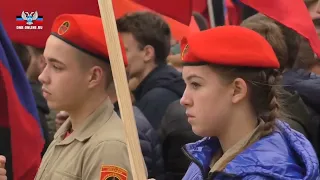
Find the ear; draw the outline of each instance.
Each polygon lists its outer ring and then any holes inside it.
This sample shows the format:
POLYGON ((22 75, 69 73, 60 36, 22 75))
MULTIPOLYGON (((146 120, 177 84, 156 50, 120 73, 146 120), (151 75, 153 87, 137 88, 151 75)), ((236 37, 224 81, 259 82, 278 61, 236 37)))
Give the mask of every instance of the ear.
POLYGON ((231 86, 232 85, 233 90, 232 101, 233 103, 237 103, 241 101, 246 98, 248 90, 248 87, 246 83, 243 79, 239 78, 237 78, 232 82, 231 86))
POLYGON ((155 57, 155 49, 150 45, 146 45, 144 48, 144 62, 148 62, 154 59, 155 57))
POLYGON ((92 88, 97 86, 98 85, 102 83, 103 77, 104 75, 103 70, 102 68, 98 66, 95 66, 91 68, 89 72, 88 82, 89 82, 88 84, 88 88, 92 88))

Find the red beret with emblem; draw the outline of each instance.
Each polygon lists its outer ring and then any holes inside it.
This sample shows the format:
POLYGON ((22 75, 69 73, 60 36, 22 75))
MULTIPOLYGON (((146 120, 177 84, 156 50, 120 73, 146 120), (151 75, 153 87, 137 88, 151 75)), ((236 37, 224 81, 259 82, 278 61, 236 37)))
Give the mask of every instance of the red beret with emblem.
MULTIPOLYGON (((100 17, 90 15, 80 14, 62 14, 55 19, 51 31, 51 35, 52 35, 58 38, 72 46, 82 51, 100 59, 107 61, 109 61, 109 56, 105 39, 104 31, 102 21, 100 17)), ((127 65, 127 61, 125 49, 121 40, 120 36, 119 36, 123 58, 124 60, 124 64, 127 65)))
POLYGON ((190 65, 194 64, 202 64, 204 63, 231 66, 256 67, 263 68, 279 68, 280 65, 274 52, 270 44, 259 34, 249 29, 238 26, 222 26, 192 34, 189 36, 182 39, 181 44, 182 54, 181 54, 183 62, 190 65))

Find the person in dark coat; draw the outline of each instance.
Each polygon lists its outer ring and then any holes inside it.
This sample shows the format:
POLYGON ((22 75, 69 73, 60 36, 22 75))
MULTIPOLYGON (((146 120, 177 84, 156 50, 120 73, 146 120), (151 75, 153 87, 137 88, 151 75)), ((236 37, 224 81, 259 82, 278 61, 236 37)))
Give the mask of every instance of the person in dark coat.
MULTIPOLYGON (((138 135, 142 152, 148 171, 148 178, 155 178, 158 180, 163 180, 164 178, 163 173, 164 175, 164 164, 162 154, 162 146, 160 142, 158 134, 156 132, 142 112, 141 112, 139 108, 135 106, 133 106, 133 111, 136 124, 138 132, 138 135)), ((120 110, 118 105, 116 92, 115 89, 114 83, 111 83, 108 89, 108 94, 110 98, 114 105, 114 110, 120 117, 120 110)))
POLYGON ((320 90, 312 87, 309 87, 311 83, 317 83, 312 72, 320 72, 320 66, 316 64, 320 61, 315 58, 314 53, 307 40, 304 39, 294 31, 261 14, 256 14, 242 22, 241 26, 243 26, 253 30, 264 36, 272 46, 272 47, 275 52, 280 63, 283 74, 283 86, 285 90, 281 95, 284 102, 285 113, 290 114, 285 120, 292 128, 305 135, 312 144, 320 158, 320 138, 319 131, 320 127, 319 123, 320 119, 318 113, 313 108, 318 106, 310 105, 310 104, 308 99, 317 100, 317 97, 314 97, 315 93, 320 90), (306 98, 306 93, 310 97, 306 98))
MULTIPOLYGON (((164 174, 164 164, 162 154, 162 147, 160 143, 158 135, 149 122, 140 110, 135 106, 133 106, 134 117, 136 121, 137 131, 138 129, 138 135, 142 152, 148 171, 148 178, 155 178, 160 180, 164 179, 163 172, 164 174)), ((115 104, 114 102, 115 110, 120 117, 120 112, 119 107, 117 102, 115 104)))
MULTIPOLYGON (((241 26, 251 29, 257 32, 265 38, 271 45, 280 63, 280 67, 282 72, 290 71, 293 67, 296 61, 298 55, 301 42, 301 38, 298 34, 286 27, 265 16, 261 14, 257 14, 250 17, 242 22, 241 26)), ((312 142, 312 129, 314 128, 311 124, 311 117, 307 107, 302 99, 298 93, 294 91, 290 91, 286 88, 283 89, 287 90, 281 93, 282 99, 286 102, 284 106, 286 114, 291 114, 285 120, 292 128, 298 131, 303 134, 312 142)))
POLYGON ((167 109, 169 104, 176 100, 180 99, 183 93, 183 89, 185 85, 181 77, 181 74, 172 67, 165 65, 160 65, 150 73, 138 87, 133 91, 136 101, 135 105, 140 108, 142 108, 141 110, 150 122, 154 128, 154 129, 158 129, 160 125, 162 117, 167 109))
POLYGON ((118 30, 122 38, 127 52, 128 64, 127 70, 129 78, 129 86, 133 94, 136 101, 135 105, 140 109, 152 125, 154 129, 158 129, 162 118, 169 104, 181 98, 185 85, 181 77, 181 73, 172 67, 166 64, 166 59, 170 51, 170 47, 171 33, 168 24, 159 16, 153 13, 147 12, 136 12, 134 13, 125 15, 117 20, 117 24, 118 30), (136 87, 131 86, 133 81, 136 81, 136 87))
POLYGON ((301 43, 299 52, 295 63, 293 68, 283 73, 283 80, 284 88, 288 91, 297 93, 301 98, 306 105, 311 119, 309 126, 312 131, 309 132, 311 139, 310 139, 316 151, 319 159, 320 157, 320 60, 316 57, 307 40, 304 39, 301 43))
POLYGON ((311 125, 309 125, 313 130, 310 132, 313 139, 310 139, 320 159, 320 76, 312 72, 302 69, 297 70, 293 69, 293 70, 288 71, 283 74, 283 83, 286 90, 293 92, 297 92, 307 106, 311 117, 311 125))
MULTIPOLYGON (((284 108, 286 109, 286 113, 290 114, 286 121, 292 128, 305 135, 312 144, 319 158, 320 156, 320 132, 319 134, 320 126, 320 119, 319 114, 314 108, 318 106, 310 104, 310 100, 316 101, 318 97, 314 97, 319 90, 312 87, 310 82, 317 83, 317 78, 314 78, 315 74, 320 73, 319 59, 315 58, 314 53, 310 46, 308 41, 300 36, 292 30, 284 26, 261 14, 257 14, 243 21, 242 26, 247 27, 256 31, 263 35, 269 42, 272 46, 279 60, 283 74, 283 86, 286 91, 282 93, 282 98, 286 101, 284 108)), ((315 25, 317 26, 316 20, 314 20, 315 25)))
POLYGON ((200 140, 202 138, 194 134, 190 125, 187 120, 186 111, 184 107, 180 103, 180 99, 170 104, 162 120, 161 127, 159 130, 160 137, 163 148, 163 155, 164 163, 166 171, 165 178, 167 180, 171 180, 182 179, 189 166, 191 162, 190 161, 181 150, 183 145, 200 140))

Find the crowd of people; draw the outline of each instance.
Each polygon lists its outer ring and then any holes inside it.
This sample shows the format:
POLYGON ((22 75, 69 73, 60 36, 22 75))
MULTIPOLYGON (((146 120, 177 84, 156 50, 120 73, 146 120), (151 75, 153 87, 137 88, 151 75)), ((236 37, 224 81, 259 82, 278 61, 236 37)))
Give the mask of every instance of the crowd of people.
MULTIPOLYGON (((116 20, 131 94, 133 109, 146 170, 146 176, 157 180, 236 179, 296 179, 315 180, 320 179, 319 167, 320 145, 320 62, 310 45, 309 41, 293 30, 262 14, 257 13, 243 20, 239 26, 221 26, 210 29, 204 17, 197 13, 193 14, 201 31, 187 36, 179 42, 173 38, 169 26, 159 15, 150 12, 142 11, 127 14, 116 20)), ((44 48, 37 48, 26 44, 12 43, 29 80, 36 103, 45 140, 40 167, 35 177, 36 180, 80 179, 84 180, 103 179, 132 179, 126 140, 110 65, 101 18, 83 14, 62 14, 54 20, 51 33, 44 48)), ((13 172, 9 145, 7 149, 1 149, 0 164, 0 180, 13 179, 13 172)), ((309 10, 319 37, 320 23, 316 0, 305 0, 306 5, 309 10)))

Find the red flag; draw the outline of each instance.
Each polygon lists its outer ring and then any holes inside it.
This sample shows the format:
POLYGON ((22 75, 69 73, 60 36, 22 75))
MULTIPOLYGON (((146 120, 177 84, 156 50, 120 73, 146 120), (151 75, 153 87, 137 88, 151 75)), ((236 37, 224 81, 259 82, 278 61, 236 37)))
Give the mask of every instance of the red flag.
POLYGON ((192 7, 193 11, 198 12, 205 18, 209 26, 210 26, 210 19, 209 15, 208 8, 207 0, 193 0, 192 5, 192 7))
MULTIPOLYGON (((115 16, 117 18, 119 18, 125 14, 131 12, 141 11, 145 11, 147 10, 152 11, 152 10, 131 0, 112 0, 115 16)), ((189 26, 179 22, 176 20, 166 16, 162 15, 161 15, 165 21, 169 24, 172 34, 175 40, 180 41, 181 39, 192 31, 196 31, 189 27, 189 26)), ((192 16, 188 17, 191 18, 191 17, 192 16)))
POLYGON ((239 0, 249 6, 255 9, 259 12, 265 15, 294 30, 301 35, 307 39, 308 39, 311 46, 315 53, 320 57, 320 43, 313 23, 310 15, 305 5, 303 0, 239 0))
POLYGON ((241 23, 240 12, 241 12, 240 10, 240 6, 236 6, 232 1, 233 0, 226 0, 225 3, 225 4, 227 11, 225 14, 226 18, 225 17, 226 24, 231 25, 239 25, 241 23))
POLYGON ((190 32, 199 32, 200 30, 200 29, 194 17, 192 15, 191 19, 190 26, 189 24, 190 32))
POLYGON ((28 82, 23 68, 8 37, 7 36, 1 23, 0 24, 0 100, 0 125, 10 129, 11 139, 12 167, 14 180, 33 180, 40 164, 41 158, 41 152, 43 148, 44 141, 41 132, 40 124, 35 102, 32 93, 31 88, 28 82))
POLYGON ((191 20, 192 12, 192 0, 133 0, 136 2, 160 14, 167 16, 180 22, 186 25, 189 25, 191 20))

